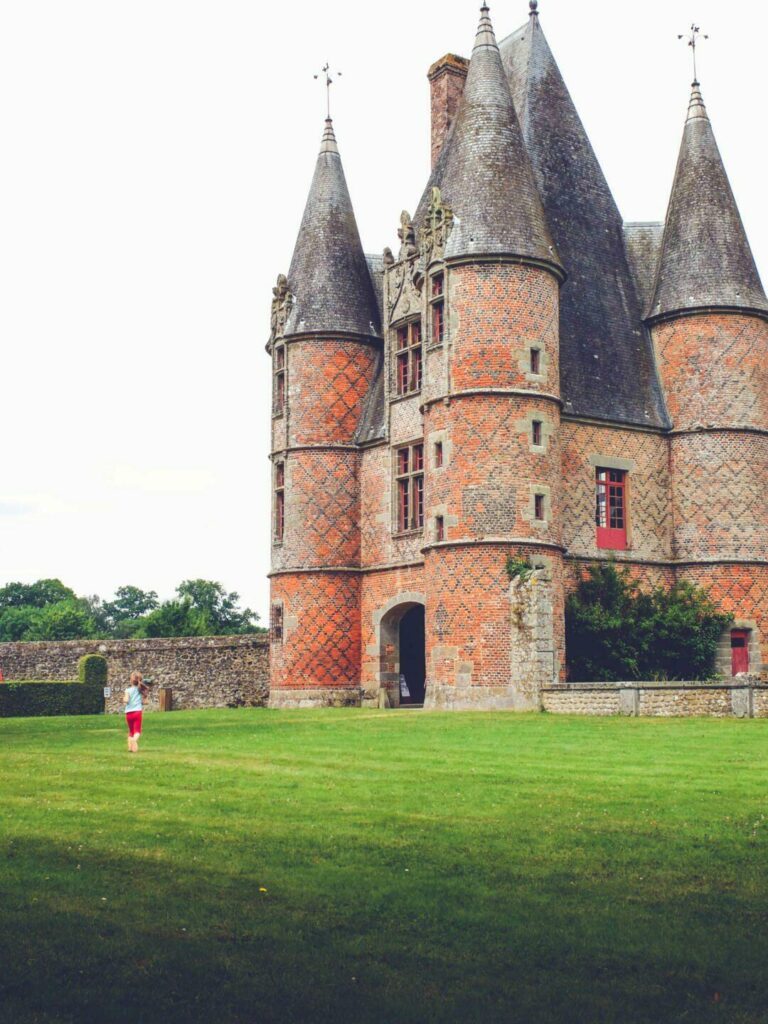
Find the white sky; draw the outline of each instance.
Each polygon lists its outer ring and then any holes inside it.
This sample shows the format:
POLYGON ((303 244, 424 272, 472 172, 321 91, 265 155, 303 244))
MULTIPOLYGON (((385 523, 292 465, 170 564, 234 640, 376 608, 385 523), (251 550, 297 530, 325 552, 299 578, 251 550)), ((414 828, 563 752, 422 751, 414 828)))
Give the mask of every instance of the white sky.
MULTIPOLYGON (((364 5, 334 0, 267 5, 241 0, 0 0, 0 411, 4 425, 0 474, 0 582, 58 576, 79 592, 110 597, 116 586, 129 583, 170 596, 179 580, 198 576, 220 580, 266 617, 269 525, 269 364, 266 354, 271 288, 278 273, 287 271, 322 132, 325 92, 312 75, 329 58, 344 74, 333 90, 335 127, 365 249, 374 253, 394 244, 400 210, 414 208, 428 176, 428 65, 447 51, 470 54, 480 6, 467 0, 396 0, 364 5)), ((712 38, 700 47, 703 91, 760 270, 768 278, 763 75, 768 5, 752 0, 733 6, 714 0, 639 0, 608 3, 540 0, 541 22, 626 220, 661 220, 666 207, 692 79, 688 50, 676 38, 695 18, 712 38)), ((500 40, 527 18, 527 0, 493 5, 491 13, 500 40)))

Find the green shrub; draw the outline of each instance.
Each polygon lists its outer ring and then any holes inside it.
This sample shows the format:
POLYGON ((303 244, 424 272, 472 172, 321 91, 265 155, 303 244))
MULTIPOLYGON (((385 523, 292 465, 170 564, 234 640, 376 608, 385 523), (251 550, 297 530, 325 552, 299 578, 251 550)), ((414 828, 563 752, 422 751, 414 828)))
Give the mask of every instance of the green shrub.
POLYGON ((87 654, 80 658, 78 665, 78 681, 85 684, 103 687, 107 685, 108 669, 108 664, 106 658, 98 654, 87 654))
POLYGON ((55 682, 19 681, 0 684, 0 718, 101 714, 104 710, 103 687, 84 684, 78 684, 73 681, 55 682))
POLYGON ((513 558, 510 554, 506 561, 506 571, 510 581, 518 578, 524 581, 528 580, 535 569, 528 561, 520 558, 513 558))
POLYGON ((661 679, 694 680, 712 678, 717 645, 729 618, 718 612, 707 592, 684 582, 678 583, 668 590, 660 586, 646 593, 631 579, 627 569, 619 569, 612 562, 591 565, 575 592, 569 596, 566 605, 566 645, 570 680, 575 681, 624 681, 661 679))

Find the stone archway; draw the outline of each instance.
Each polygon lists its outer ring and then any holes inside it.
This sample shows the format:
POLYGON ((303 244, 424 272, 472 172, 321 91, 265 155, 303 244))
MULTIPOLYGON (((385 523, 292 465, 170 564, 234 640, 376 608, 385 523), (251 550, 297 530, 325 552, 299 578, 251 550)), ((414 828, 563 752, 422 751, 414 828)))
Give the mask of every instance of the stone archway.
POLYGON ((378 626, 379 666, 379 687, 387 692, 391 706, 423 705, 426 683, 426 650, 424 621, 425 605, 423 595, 410 593, 401 595, 380 611, 378 626), (401 695, 401 675, 405 677, 408 696, 401 695))

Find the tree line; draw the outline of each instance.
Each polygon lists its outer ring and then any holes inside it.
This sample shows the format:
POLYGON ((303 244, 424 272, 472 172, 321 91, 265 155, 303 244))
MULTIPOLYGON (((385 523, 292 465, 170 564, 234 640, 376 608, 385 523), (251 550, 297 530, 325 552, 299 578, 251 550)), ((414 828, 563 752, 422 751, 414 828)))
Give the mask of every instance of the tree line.
POLYGON ((128 585, 118 587, 111 601, 103 601, 97 596, 80 596, 57 579, 42 579, 30 584, 12 582, 0 588, 0 642, 19 641, 162 637, 251 634, 264 631, 258 624, 259 616, 249 608, 240 608, 240 594, 226 591, 219 582, 201 579, 184 580, 176 589, 174 598, 160 602, 157 592, 128 585))

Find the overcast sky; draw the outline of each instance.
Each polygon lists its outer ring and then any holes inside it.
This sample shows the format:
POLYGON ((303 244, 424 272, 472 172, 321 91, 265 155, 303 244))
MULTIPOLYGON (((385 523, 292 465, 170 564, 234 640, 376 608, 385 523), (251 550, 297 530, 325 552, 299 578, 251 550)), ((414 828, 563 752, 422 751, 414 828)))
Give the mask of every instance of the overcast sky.
MULTIPOLYGON (((414 208, 428 176, 429 147, 427 67, 444 52, 470 54, 480 4, 462 0, 396 0, 364 5, 332 0, 270 5, 239 0, 0 0, 0 412, 4 424, 0 478, 0 582, 58 576, 79 592, 108 596, 126 582, 169 596, 180 579, 200 576, 220 580, 266 617, 269 538, 269 362, 265 352, 272 285, 278 273, 287 271, 322 132, 325 96, 312 74, 328 59, 344 72, 333 93, 335 127, 364 245, 372 253, 395 244, 400 210, 414 208)), ((658 220, 665 214, 692 78, 687 47, 675 37, 696 19, 712 38, 701 45, 702 88, 759 267, 768 278, 763 74, 768 6, 755 0, 733 7, 716 0, 641 0, 604 3, 540 0, 541 22, 626 220, 658 220)), ((499 40, 526 21, 528 0, 507 1, 490 9, 499 40)))

